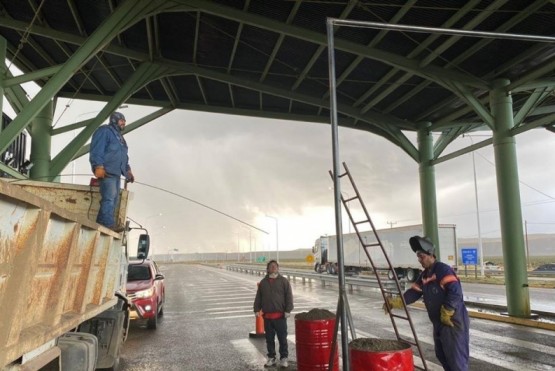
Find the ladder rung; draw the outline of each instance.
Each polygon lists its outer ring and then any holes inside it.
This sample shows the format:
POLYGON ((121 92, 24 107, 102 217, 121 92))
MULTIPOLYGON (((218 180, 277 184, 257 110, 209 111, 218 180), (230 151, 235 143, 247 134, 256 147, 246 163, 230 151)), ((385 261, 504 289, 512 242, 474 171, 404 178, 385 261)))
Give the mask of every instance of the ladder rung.
POLYGON ((349 202, 351 201, 359 198, 358 196, 354 196, 354 197, 349 198, 343 201, 345 202, 349 202))
POLYGON ((343 176, 347 175, 347 172, 344 173, 339 175, 339 178, 343 177, 343 176))
POLYGON ((413 346, 417 346, 417 343, 414 341, 399 337, 398 336, 398 340, 404 342, 413 346))
POLYGON ((400 292, 399 291, 395 291, 384 289, 382 289, 382 292, 389 294, 400 295, 400 292))
POLYGON ((356 225, 360 224, 367 223, 370 221, 368 220, 364 220, 362 221, 352 223, 356 225))
POLYGON ((409 318, 408 317, 404 317, 400 315, 395 314, 391 314, 392 317, 395 317, 400 319, 407 320, 408 322, 409 318))
POLYGON ((380 243, 376 242, 377 243, 365 244, 364 243, 364 247, 369 247, 380 246, 380 243))

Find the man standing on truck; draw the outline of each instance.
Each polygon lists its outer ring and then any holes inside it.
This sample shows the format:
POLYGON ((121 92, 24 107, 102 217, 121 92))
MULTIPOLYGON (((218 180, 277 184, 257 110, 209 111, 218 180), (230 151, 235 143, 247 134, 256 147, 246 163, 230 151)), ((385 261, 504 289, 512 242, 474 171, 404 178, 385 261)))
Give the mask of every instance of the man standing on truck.
POLYGON ((120 176, 123 175, 127 182, 134 183, 134 177, 129 164, 128 151, 128 147, 122 133, 126 123, 124 115, 118 111, 111 114, 108 125, 103 125, 98 128, 92 136, 89 160, 95 177, 99 179, 101 200, 96 222, 105 226, 117 232, 123 232, 124 226, 117 226, 114 217, 114 212, 118 202, 120 187, 120 176))
MULTIPOLYGON (((411 246, 424 270, 418 278, 403 295, 404 301, 408 305, 414 302, 423 296, 428 315, 433 325, 433 337, 436 356, 446 371, 468 371, 469 351, 469 317, 463 299, 462 287, 458 278, 451 267, 436 260, 434 246, 429 238, 417 236, 413 236, 408 240, 411 246)), ((403 308, 403 302, 400 296, 393 298, 387 298, 387 303, 383 305, 386 312, 390 308, 403 308)))
POLYGON ((287 319, 293 309, 293 299, 292 290, 289 282, 286 278, 279 274, 279 265, 276 260, 270 260, 267 265, 267 275, 263 278, 259 284, 253 307, 256 317, 263 316, 268 359, 264 367, 271 367, 277 365, 275 342, 276 333, 279 343, 279 347, 280 359, 279 366, 284 368, 288 367, 287 319))

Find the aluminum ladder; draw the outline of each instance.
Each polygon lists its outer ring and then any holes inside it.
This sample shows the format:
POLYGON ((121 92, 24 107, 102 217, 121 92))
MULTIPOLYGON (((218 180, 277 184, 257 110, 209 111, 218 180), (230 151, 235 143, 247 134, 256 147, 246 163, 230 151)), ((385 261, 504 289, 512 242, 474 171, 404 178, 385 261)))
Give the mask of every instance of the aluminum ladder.
MULTIPOLYGON (((423 368, 415 365, 415 369, 424 370, 428 370, 427 364, 422 351, 412 320, 403 296, 403 292, 397 275, 385 250, 358 190, 351 174, 345 162, 342 163, 345 172, 338 176, 340 182, 343 177, 347 177, 354 191, 355 195, 349 198, 344 198, 343 194, 340 194, 341 201, 347 213, 356 233, 360 243, 371 265, 385 303, 391 295, 397 295, 401 297, 403 305, 403 310, 404 314, 394 314, 392 310, 388 308, 387 312, 389 315, 398 341, 406 343, 417 349, 420 358, 422 362, 423 368), (378 247, 386 260, 388 268, 393 273, 395 284, 394 289, 385 288, 382 282, 382 279, 378 273, 373 259, 367 248, 378 247), (414 339, 408 339, 401 336, 398 329, 397 321, 408 321, 414 339), (349 208, 349 202, 357 201, 364 213, 365 219, 355 221, 350 209, 349 208), (359 228, 365 224, 369 225, 375 237, 376 242, 372 243, 368 243, 363 239, 359 228)), ((329 173, 333 181, 333 172, 329 170, 329 173)))

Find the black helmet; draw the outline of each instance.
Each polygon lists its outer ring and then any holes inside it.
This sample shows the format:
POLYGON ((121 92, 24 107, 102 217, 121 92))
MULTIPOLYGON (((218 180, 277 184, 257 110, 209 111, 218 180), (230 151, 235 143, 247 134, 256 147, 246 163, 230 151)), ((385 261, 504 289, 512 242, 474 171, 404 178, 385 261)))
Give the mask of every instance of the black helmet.
POLYGON ((435 255, 435 249, 432 241, 427 237, 414 236, 409 239, 409 243, 413 251, 416 253, 419 251, 429 255, 435 255))
POLYGON ((125 120, 125 116, 121 113, 119 112, 115 112, 111 114, 109 121, 110 124, 118 124, 118 121, 122 119, 125 120))

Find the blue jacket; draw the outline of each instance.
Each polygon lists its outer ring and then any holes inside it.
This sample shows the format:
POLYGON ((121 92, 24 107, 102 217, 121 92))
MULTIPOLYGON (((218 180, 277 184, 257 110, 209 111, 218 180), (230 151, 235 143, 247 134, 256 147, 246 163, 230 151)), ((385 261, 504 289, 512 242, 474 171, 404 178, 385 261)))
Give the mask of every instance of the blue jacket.
POLYGON ((130 170, 127 144, 118 127, 114 125, 101 125, 95 132, 92 137, 91 143, 89 160, 93 171, 98 165, 103 165, 106 172, 109 176, 114 176, 119 177, 120 175, 127 176, 128 171, 130 170))

